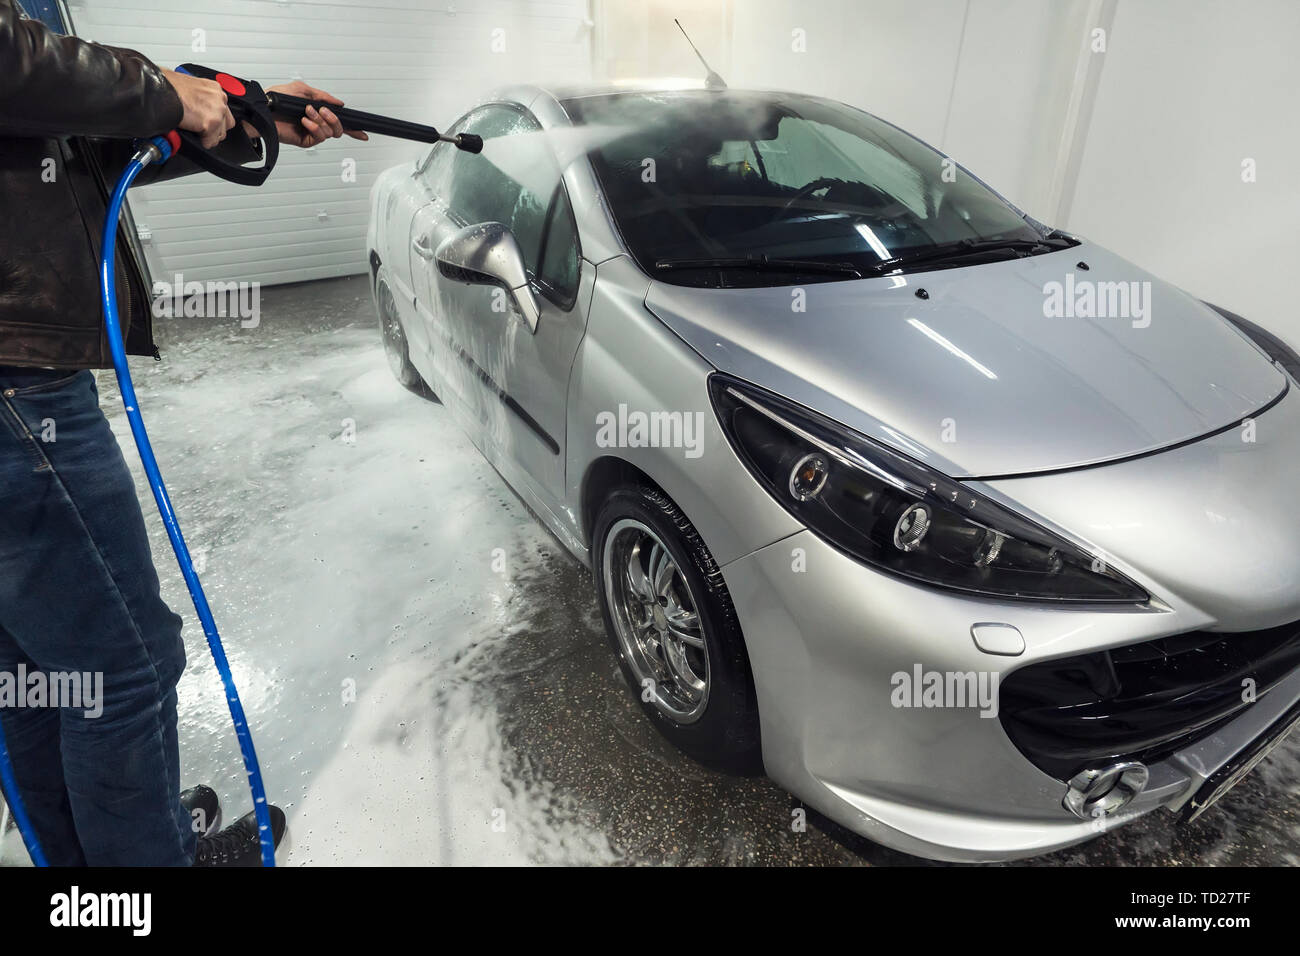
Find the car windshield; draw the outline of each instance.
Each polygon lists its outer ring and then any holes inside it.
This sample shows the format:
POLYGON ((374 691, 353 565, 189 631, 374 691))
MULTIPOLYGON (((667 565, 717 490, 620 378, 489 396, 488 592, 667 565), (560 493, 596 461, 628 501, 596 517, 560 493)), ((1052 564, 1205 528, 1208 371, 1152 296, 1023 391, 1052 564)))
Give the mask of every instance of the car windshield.
POLYGON ((862 111, 815 97, 728 91, 628 92, 569 99, 563 104, 575 123, 618 131, 604 137, 589 154, 625 242, 643 269, 663 281, 696 286, 773 285, 880 275, 916 268, 934 269, 1050 249, 1039 245, 1049 235, 978 180, 914 137, 862 111))

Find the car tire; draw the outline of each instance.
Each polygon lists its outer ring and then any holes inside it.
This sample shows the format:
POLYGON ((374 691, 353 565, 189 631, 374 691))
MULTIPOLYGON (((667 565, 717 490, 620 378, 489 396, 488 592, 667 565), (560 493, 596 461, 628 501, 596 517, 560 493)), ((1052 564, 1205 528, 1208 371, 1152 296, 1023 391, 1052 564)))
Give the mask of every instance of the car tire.
POLYGON ((758 708, 749 659, 737 615, 717 564, 693 525, 676 505, 658 489, 631 484, 611 492, 600 509, 593 527, 593 564, 596 590, 606 631, 624 675, 652 723, 675 746, 704 765, 733 773, 759 773, 762 769, 758 708))
POLYGON ((391 290, 386 282, 381 279, 377 283, 375 296, 380 330, 385 354, 390 370, 399 383, 413 392, 422 393, 430 391, 419 372, 410 361, 408 341, 391 290))

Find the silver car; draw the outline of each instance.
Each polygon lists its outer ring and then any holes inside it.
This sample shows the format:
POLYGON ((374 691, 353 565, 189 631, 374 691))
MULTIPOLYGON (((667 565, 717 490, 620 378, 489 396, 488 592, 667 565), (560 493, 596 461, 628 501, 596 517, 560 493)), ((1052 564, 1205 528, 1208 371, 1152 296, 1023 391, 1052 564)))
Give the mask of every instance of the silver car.
POLYGON ((368 250, 383 339, 394 373, 407 387, 432 390, 545 525, 594 573, 596 597, 621 668, 650 720, 687 755, 733 772, 762 771, 816 810, 876 842, 944 861, 1019 858, 1071 845, 1157 808, 1197 816, 1254 766, 1300 716, 1300 395, 1291 394, 1300 361, 1283 343, 1245 320, 1208 306, 1100 247, 1029 218, 963 168, 895 126, 843 104, 793 93, 631 89, 546 90, 530 87, 502 90, 454 125, 487 140, 482 156, 443 145, 381 177, 373 191, 368 250))

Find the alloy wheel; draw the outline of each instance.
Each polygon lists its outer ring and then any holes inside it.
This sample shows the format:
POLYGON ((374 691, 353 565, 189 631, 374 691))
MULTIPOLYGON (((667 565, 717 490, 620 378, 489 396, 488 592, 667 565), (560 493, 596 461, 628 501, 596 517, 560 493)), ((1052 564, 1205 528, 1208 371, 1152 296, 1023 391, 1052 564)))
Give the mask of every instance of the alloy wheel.
POLYGON ((605 595, 622 649, 641 691, 651 690, 655 707, 678 724, 694 723, 704 711, 709 697, 709 660, 698 604, 681 570, 660 537, 644 523, 627 517, 611 526, 605 540, 603 567, 605 595))

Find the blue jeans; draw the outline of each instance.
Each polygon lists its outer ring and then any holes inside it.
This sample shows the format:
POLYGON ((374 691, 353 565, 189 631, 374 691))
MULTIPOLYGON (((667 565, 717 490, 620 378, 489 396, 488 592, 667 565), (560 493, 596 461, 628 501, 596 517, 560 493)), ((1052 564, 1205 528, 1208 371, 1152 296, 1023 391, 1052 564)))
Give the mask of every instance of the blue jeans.
POLYGON ((190 865, 196 840, 190 817, 180 804, 176 685, 185 663, 180 620, 162 600, 136 490, 117 441, 100 409, 93 373, 0 367, 0 676, 42 671, 48 680, 57 674, 102 674, 102 699, 96 707, 0 704, 0 718, 23 801, 51 865, 190 865))

